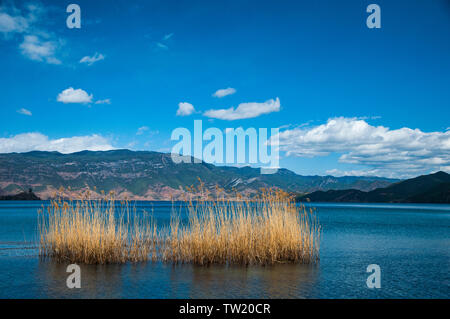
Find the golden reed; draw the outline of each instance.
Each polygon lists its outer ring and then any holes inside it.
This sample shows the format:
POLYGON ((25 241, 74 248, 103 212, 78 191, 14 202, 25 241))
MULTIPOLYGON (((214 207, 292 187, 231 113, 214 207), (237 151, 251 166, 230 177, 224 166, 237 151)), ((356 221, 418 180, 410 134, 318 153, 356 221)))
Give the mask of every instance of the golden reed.
POLYGON ((39 224, 40 237, 39 254, 43 257, 51 257, 62 262, 73 262, 91 264, 117 263, 145 261, 152 257, 156 236, 156 227, 149 216, 138 215, 135 208, 130 205, 128 201, 116 202, 112 195, 99 200, 91 200, 85 199, 77 201, 65 201, 60 198, 51 201, 50 205, 39 212, 39 224))
POLYGON ((128 201, 115 202, 113 196, 99 200, 65 201, 61 199, 52 201, 49 207, 41 211, 39 219, 40 241, 40 255, 62 261, 94 264, 134 262, 150 260, 159 260, 172 263, 189 263, 201 265, 218 264, 242 264, 307 263, 315 263, 319 257, 320 227, 312 210, 296 206, 294 200, 284 191, 263 189, 259 195, 250 200, 244 200, 238 195, 233 199, 217 198, 213 199, 200 197, 196 200, 186 200, 188 215, 187 220, 182 221, 181 213, 173 208, 170 225, 158 229, 152 218, 145 214, 137 214, 128 201))
POLYGON ((168 238, 164 242, 166 246, 163 250, 162 260, 176 263, 190 263, 205 265, 217 263, 224 264, 270 264, 287 262, 300 263, 311 263, 317 261, 319 256, 320 227, 312 211, 307 211, 304 207, 298 208, 292 198, 284 191, 264 190, 254 200, 241 200, 238 195, 237 200, 225 200, 225 199, 189 201, 188 206, 188 220, 187 224, 182 224, 178 216, 172 217, 168 238))

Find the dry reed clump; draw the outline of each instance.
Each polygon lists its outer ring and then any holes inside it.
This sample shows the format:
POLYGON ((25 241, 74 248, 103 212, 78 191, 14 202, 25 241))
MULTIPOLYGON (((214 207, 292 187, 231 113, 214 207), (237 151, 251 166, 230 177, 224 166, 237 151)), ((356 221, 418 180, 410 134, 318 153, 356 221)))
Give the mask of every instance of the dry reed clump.
POLYGON ((312 263, 318 261, 319 255, 320 227, 314 215, 312 210, 308 211, 304 207, 298 208, 292 198, 282 191, 270 190, 262 190, 260 195, 254 200, 240 200, 237 193, 237 200, 225 200, 225 199, 189 201, 188 206, 188 222, 184 224, 180 222, 180 217, 176 216, 172 217, 167 237, 163 242, 162 257, 164 261, 176 263, 190 263, 205 265, 216 263, 223 264, 270 264, 287 262, 298 263, 312 263))
POLYGON ((97 200, 65 201, 61 199, 53 200, 47 208, 42 210, 39 215, 40 247, 40 256, 50 257, 60 261, 93 264, 117 263, 145 261, 150 259, 174 263, 191 263, 201 265, 218 264, 269 264, 289 262, 296 263, 312 263, 318 261, 319 253, 320 227, 312 211, 308 211, 303 207, 298 208, 286 192, 271 190, 262 190, 260 195, 252 200, 243 200, 238 194, 231 200, 223 197, 214 199, 207 197, 199 190, 197 200, 187 199, 187 220, 182 220, 180 212, 174 210, 169 227, 158 229, 150 216, 137 214, 135 207, 131 209, 128 201, 122 201, 118 206, 113 196, 97 200))
POLYGON ((156 226, 146 217, 137 215, 135 207, 130 209, 129 201, 122 201, 118 206, 112 196, 108 199, 95 200, 65 201, 59 199, 53 200, 47 208, 40 211, 39 218, 40 244, 39 254, 43 257, 50 257, 60 261, 95 264, 134 262, 147 260, 155 255, 156 226))

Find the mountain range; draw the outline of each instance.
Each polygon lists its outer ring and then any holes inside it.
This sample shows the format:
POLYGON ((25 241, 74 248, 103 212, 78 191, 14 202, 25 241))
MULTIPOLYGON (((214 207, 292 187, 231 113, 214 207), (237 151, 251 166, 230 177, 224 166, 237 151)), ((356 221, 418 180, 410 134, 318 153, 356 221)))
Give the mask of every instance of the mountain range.
POLYGON ((15 200, 13 201, 19 200, 17 201, 22 201, 27 200, 25 201, 32 200, 42 200, 32 192, 32 190, 27 191, 29 192, 23 192, 13 195, 6 195, 0 196, 0 200, 15 200))
POLYGON ((0 154, 0 195, 8 195, 20 193, 31 188, 36 195, 43 199, 51 198, 62 186, 70 196, 79 196, 88 189, 95 194, 102 190, 106 192, 114 191, 117 198, 126 198, 138 200, 160 200, 179 199, 184 196, 186 187, 199 184, 199 179, 203 182, 206 190, 211 193, 215 193, 216 185, 228 192, 236 191, 244 195, 251 194, 264 187, 277 187, 287 191, 303 194, 318 191, 354 189, 366 192, 398 182, 400 180, 378 177, 364 177, 346 176, 342 177, 326 176, 303 176, 286 169, 279 169, 276 174, 261 175, 259 168, 219 166, 206 163, 185 163, 175 164, 172 160, 170 154, 146 151, 114 150, 110 151, 85 151, 69 154, 54 152, 35 151, 24 153, 16 153, 0 154))
POLYGON ((450 203, 450 175, 442 171, 433 174, 420 176, 415 178, 409 179, 367 192, 356 189, 319 191, 316 191, 306 195, 302 195, 297 198, 298 201, 329 202, 360 202, 383 203, 450 203))

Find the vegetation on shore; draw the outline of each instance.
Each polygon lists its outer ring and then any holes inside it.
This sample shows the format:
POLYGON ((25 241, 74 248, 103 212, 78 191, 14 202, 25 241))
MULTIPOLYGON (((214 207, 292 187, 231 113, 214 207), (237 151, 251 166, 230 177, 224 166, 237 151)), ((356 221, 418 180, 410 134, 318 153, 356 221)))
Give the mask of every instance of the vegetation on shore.
POLYGON ((237 195, 233 200, 218 197, 212 198, 202 196, 202 189, 198 188, 195 198, 186 199, 185 204, 177 211, 173 205, 170 225, 158 228, 152 217, 145 213, 138 212, 134 206, 127 201, 115 202, 113 193, 100 200, 88 200, 88 196, 80 201, 53 200, 50 206, 40 212, 39 219, 40 243, 40 255, 62 261, 94 264, 134 262, 152 260, 157 260, 173 263, 189 263, 201 265, 218 264, 239 264, 310 263, 317 262, 319 255, 320 227, 312 211, 295 205, 295 201, 285 191, 262 189, 258 196, 250 200, 241 198, 237 195), (183 209, 187 209, 187 217, 183 218, 183 209))

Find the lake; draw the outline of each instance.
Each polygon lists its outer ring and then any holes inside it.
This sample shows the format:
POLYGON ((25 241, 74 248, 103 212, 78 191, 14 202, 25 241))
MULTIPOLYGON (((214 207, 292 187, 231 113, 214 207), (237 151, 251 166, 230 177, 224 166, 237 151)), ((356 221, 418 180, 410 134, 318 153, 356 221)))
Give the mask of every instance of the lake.
MULTIPOLYGON (((116 265, 81 265, 81 289, 68 289, 66 285, 66 265, 39 260, 37 246, 37 210, 48 202, 2 201, 0 205, 0 298, 450 298, 450 205, 408 204, 346 204, 312 203, 323 230, 320 251, 320 263, 313 265, 280 264, 273 266, 212 266, 208 267, 164 264, 160 262, 116 265), (365 283, 369 274, 365 271, 369 264, 378 264, 381 269, 381 289, 369 289, 365 283)), ((168 223, 170 217, 171 203, 163 202, 137 202, 138 210, 152 211, 159 225, 168 223)))

